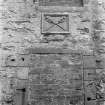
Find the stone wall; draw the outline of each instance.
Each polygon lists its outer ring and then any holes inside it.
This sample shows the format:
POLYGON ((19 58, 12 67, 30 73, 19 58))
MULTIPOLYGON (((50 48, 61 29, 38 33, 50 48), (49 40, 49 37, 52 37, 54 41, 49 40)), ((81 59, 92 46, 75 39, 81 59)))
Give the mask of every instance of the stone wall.
POLYGON ((30 65, 33 63, 29 60, 33 58, 31 54, 36 50, 41 50, 38 52, 42 53, 47 51, 42 48, 47 48, 49 52, 54 52, 61 53, 61 50, 52 49, 55 48, 62 49, 75 50, 75 52, 81 52, 84 56, 84 54, 91 55, 94 53, 96 57, 98 62, 102 61, 102 65, 98 68, 102 67, 102 69, 97 69, 98 73, 103 72, 104 70, 104 56, 105 58, 104 51, 104 11, 104 1, 95 2, 95 0, 84 0, 84 7, 71 7, 65 11, 65 7, 62 11, 60 7, 51 7, 51 9, 38 7, 38 2, 33 2, 33 0, 3 0, 0 4, 0 9, 1 13, 0 18, 1 21, 0 34, 2 38, 0 45, 0 54, 1 52, 0 61, 0 91, 0 95, 1 105, 4 103, 4 105, 12 105, 16 93, 16 89, 23 89, 25 88, 29 78, 30 65), (66 34, 54 33, 56 34, 45 34, 41 33, 41 18, 43 13, 47 13, 68 14, 69 16, 69 24, 70 24, 69 28, 70 32, 66 34), (97 5, 98 9, 95 9, 97 5))

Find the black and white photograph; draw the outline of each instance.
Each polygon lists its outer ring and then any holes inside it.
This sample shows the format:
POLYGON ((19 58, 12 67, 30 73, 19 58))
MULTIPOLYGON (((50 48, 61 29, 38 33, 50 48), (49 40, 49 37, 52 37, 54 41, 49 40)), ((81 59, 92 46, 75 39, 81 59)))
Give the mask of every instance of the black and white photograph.
POLYGON ((105 105, 105 0, 0 0, 0 105, 105 105))

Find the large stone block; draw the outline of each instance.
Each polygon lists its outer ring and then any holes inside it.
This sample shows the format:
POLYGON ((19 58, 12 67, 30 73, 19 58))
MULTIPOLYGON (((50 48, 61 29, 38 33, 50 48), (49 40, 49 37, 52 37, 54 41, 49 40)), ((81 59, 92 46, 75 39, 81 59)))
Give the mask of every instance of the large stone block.
POLYGON ((7 70, 5 71, 7 76, 7 77, 12 78, 10 77, 15 77, 13 78, 17 77, 16 74, 16 72, 18 68, 10 67, 6 67, 5 69, 7 70))
POLYGON ((84 83, 85 97, 85 104, 88 105, 88 104, 93 105, 93 104, 96 105, 97 100, 96 97, 96 91, 97 93, 96 86, 96 82, 94 81, 85 81, 84 83))
POLYGON ((75 105, 78 104, 76 105, 83 104, 84 105, 84 96, 82 95, 75 95, 71 96, 67 96, 66 98, 65 105, 71 105, 69 104, 73 105, 75 105))
POLYGON ((72 97, 74 95, 82 95, 83 93, 82 89, 78 90, 80 89, 73 88, 69 89, 63 88, 65 89, 61 89, 58 94, 59 95, 67 96, 71 96, 72 97))
POLYGON ((83 56, 83 64, 84 68, 96 68, 96 60, 94 56, 83 56))
POLYGON ((43 45, 38 47, 35 46, 35 48, 32 47, 25 49, 25 53, 28 54, 26 53, 30 54, 28 53, 35 54, 77 54, 78 55, 79 54, 80 56, 81 52, 79 49, 78 51, 74 49, 64 49, 60 47, 54 47, 56 46, 52 47, 54 46, 51 47, 50 45, 48 46, 45 45, 43 48, 43 45))
POLYGON ((62 84, 61 86, 65 89, 72 89, 73 88, 79 90, 77 89, 82 89, 83 85, 83 82, 80 80, 70 80, 70 84, 62 84))
POLYGON ((9 55, 6 60, 6 62, 5 60, 6 66, 13 66, 17 67, 15 66, 20 67, 24 67, 24 66, 28 67, 30 63, 30 61, 31 55, 19 55, 13 56, 15 55, 9 55))
POLYGON ((49 96, 37 96, 39 97, 35 97, 33 101, 32 99, 30 103, 32 104, 30 105, 53 105, 53 97, 49 96))
POLYGON ((28 75, 29 69, 27 68, 21 68, 17 70, 17 78, 20 79, 28 79, 28 75))
POLYGON ((14 88, 18 89, 22 89, 27 87, 27 80, 22 79, 24 80, 19 79, 21 80, 18 79, 16 85, 16 87, 14 88))
MULTIPOLYGON (((94 86, 94 82, 93 85, 86 85, 85 90, 85 104, 88 105, 88 104, 91 105, 97 105, 96 92, 96 87, 94 86)), ((88 84, 89 82, 86 83, 85 81, 85 84, 88 84)))
POLYGON ((13 66, 17 66, 17 61, 18 63, 17 57, 12 55, 10 55, 6 58, 5 63, 6 66, 11 66, 9 65, 13 66))
POLYGON ((33 95, 36 96, 42 95, 43 96, 52 96, 53 94, 53 96, 57 95, 57 91, 59 90, 59 85, 40 85, 42 84, 36 85, 32 85, 32 83, 30 87, 32 91, 31 92, 32 97, 33 95))
POLYGON ((53 70, 49 67, 47 66, 45 67, 41 66, 43 67, 38 67, 40 68, 36 67, 30 68, 29 74, 34 74, 32 75, 37 74, 53 74, 53 70))

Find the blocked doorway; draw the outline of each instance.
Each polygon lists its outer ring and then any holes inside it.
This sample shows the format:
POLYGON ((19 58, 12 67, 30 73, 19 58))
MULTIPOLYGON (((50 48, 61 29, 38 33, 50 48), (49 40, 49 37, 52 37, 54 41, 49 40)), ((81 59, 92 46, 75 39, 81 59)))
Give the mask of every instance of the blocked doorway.
POLYGON ((28 95, 28 101, 30 105, 97 105, 96 92, 96 87, 92 86, 93 87, 89 87, 89 84, 94 81, 95 81, 96 77, 96 66, 95 59, 93 55, 84 55, 81 53, 67 50, 63 50, 57 51, 59 50, 51 50, 44 50, 41 52, 37 50, 34 52, 32 59, 32 67, 30 67, 29 75, 29 79, 28 90, 29 88, 28 95))

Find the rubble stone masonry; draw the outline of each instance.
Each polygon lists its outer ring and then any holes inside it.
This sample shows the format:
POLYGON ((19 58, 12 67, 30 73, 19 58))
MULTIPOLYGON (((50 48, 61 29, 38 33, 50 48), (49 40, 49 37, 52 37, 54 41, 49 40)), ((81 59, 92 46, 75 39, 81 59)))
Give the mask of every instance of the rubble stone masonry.
MULTIPOLYGON (((39 0, 2 0, 0 3, 0 105, 105 105, 105 43, 105 0, 83 0, 83 6, 77 6, 79 5, 67 7, 53 6, 49 7, 39 6, 39 0), (52 28, 51 33, 49 31, 48 33, 44 31, 47 23, 44 20, 44 14, 48 14, 48 17, 53 16, 49 19, 55 19, 55 23, 56 28, 52 28), (59 20, 59 15, 55 15, 60 13, 60 16, 67 16, 68 19, 64 24, 60 26, 56 22, 58 18, 59 20), (60 31, 56 31, 62 28, 67 28, 66 32, 60 31), (65 25, 68 24, 68 27, 65 25)), ((54 26, 49 26, 50 28, 54 26)))

